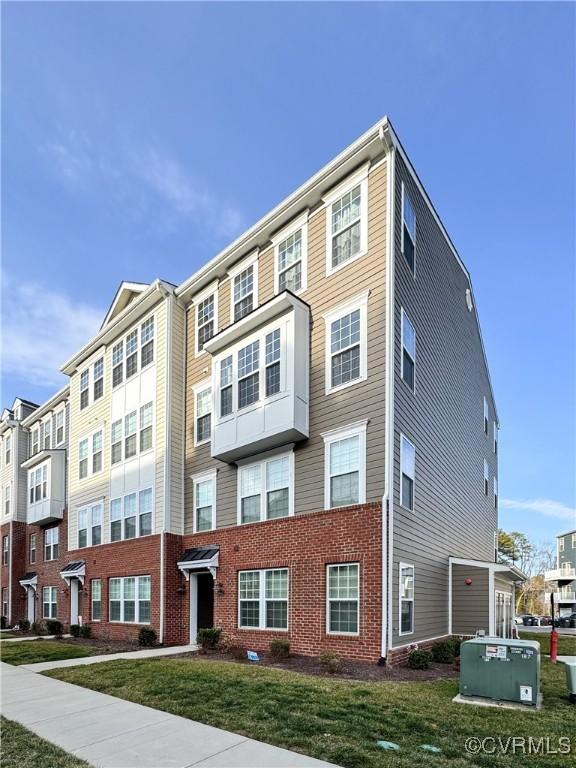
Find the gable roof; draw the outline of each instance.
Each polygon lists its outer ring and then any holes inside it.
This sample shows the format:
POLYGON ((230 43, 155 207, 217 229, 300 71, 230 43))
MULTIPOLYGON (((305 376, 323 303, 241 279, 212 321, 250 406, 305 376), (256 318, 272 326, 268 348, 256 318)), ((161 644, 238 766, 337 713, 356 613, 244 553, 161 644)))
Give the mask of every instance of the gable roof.
POLYGON ((149 284, 136 282, 123 281, 118 288, 107 313, 102 323, 100 331, 108 324, 139 295, 149 288, 149 284))

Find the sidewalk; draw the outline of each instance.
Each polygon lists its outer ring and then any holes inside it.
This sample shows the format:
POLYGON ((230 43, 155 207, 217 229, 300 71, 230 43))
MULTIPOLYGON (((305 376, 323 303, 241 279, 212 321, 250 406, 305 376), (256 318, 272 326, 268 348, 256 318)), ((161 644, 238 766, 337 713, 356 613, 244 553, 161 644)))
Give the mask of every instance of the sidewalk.
POLYGON ((193 652, 197 650, 197 646, 193 645, 187 645, 185 646, 178 646, 151 648, 132 651, 122 652, 59 660, 47 662, 40 662, 24 665, 20 665, 20 669, 24 669, 33 672, 42 672, 63 667, 85 665, 121 659, 141 659, 161 657, 193 652))
MULTIPOLYGON (((39 640, 50 640, 57 639, 55 635, 44 635, 40 636, 38 635, 36 636, 31 636, 15 637, 11 638, 7 637, 1 640, 3 643, 18 642, 32 641, 39 640)), ((70 638, 72 636, 69 634, 65 634, 60 637, 66 638, 70 638)))
POLYGON ((1 712, 4 716, 19 723, 43 738, 99 768, 236 768, 334 768, 331 764, 256 741, 242 736, 157 710, 36 674, 28 670, 2 663, 0 669, 2 684, 1 712))

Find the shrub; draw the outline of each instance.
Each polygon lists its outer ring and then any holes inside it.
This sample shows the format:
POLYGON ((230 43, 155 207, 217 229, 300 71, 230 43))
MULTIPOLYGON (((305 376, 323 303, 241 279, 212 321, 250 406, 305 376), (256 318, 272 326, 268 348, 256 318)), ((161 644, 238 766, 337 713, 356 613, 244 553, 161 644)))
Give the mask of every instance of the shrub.
POLYGON ((342 670, 342 663, 340 658, 336 652, 328 650, 325 650, 320 654, 319 659, 320 663, 329 673, 334 674, 342 670))
POLYGON ((203 628, 198 631, 197 638, 197 643, 201 646, 204 651, 215 649, 219 643, 222 631, 221 628, 203 628))
POLYGON ((41 635, 45 634, 45 627, 42 621, 34 621, 31 626, 31 630, 33 634, 37 635, 41 635))
POLYGON ((226 651, 237 661, 244 661, 246 658, 246 653, 245 649, 240 646, 236 645, 230 645, 226 651))
POLYGON ((459 658, 460 656, 460 647, 464 639, 460 638, 455 638, 457 637, 453 638, 452 639, 453 651, 454 657, 459 658))
POLYGON ((141 627, 139 632, 138 639, 138 646, 149 647, 154 646, 156 643, 157 637, 156 633, 152 628, 146 627, 141 627))
POLYGON ((55 619, 47 619, 46 622, 46 628, 49 635, 53 635, 57 637, 61 637, 63 633, 63 626, 61 622, 55 619))
POLYGON ((432 656, 435 662, 446 664, 452 664, 454 660, 454 645, 452 640, 442 640, 434 643, 432 647, 432 656))
POLYGON ((24 632, 28 632, 30 629, 30 623, 28 619, 24 618, 23 618, 18 621, 18 626, 20 631, 24 632))
POLYGON ((432 655, 429 651, 423 650, 414 650, 409 654, 408 661, 408 666, 412 669, 426 670, 430 667, 432 660, 432 655))
POLYGON ((81 625, 79 629, 79 634, 80 638, 87 638, 91 637, 91 627, 88 625, 81 625))
POLYGON ((288 640, 278 638, 272 640, 270 644, 270 653, 273 658, 279 660, 287 659, 290 654, 290 644, 288 640))
POLYGON ((1 617, 0 615, 0 629, 5 629, 7 625, 7 621, 6 617, 2 615, 1 617))
POLYGON ((69 628, 70 633, 72 637, 77 638, 80 636, 80 632, 81 628, 80 625, 76 624, 71 624, 69 628))

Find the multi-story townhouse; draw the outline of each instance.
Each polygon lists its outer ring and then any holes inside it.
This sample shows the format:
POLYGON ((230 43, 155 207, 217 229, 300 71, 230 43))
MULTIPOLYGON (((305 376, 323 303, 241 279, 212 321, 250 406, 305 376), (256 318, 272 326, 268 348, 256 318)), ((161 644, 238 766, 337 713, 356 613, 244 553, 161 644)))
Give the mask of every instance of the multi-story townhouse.
POLYGON ((2 560, 0 570, 0 590, 1 604, 0 613, 7 624, 12 625, 22 615, 23 605, 22 591, 18 583, 21 565, 24 560, 26 525, 26 505, 27 493, 26 476, 20 465, 28 456, 28 436, 23 424, 27 416, 37 408, 35 404, 21 398, 16 398, 11 408, 4 408, 0 423, 0 491, 1 495, 0 534, 2 545, 2 560))
MULTIPOLYGON (((560 616, 568 616, 576 612, 576 528, 560 534, 556 538, 556 568, 545 572, 545 581, 554 583, 558 590, 554 592, 554 599, 557 611, 560 616)), ((550 605, 550 593, 546 593, 546 604, 550 605)))
POLYGON ((25 511, 26 528, 23 555, 18 575, 18 582, 25 601, 23 616, 31 622, 54 618, 67 619, 65 585, 60 576, 61 560, 66 554, 67 497, 68 468, 67 463, 68 441, 70 428, 69 415, 69 388, 68 384, 33 412, 21 423, 26 431, 28 449, 21 467, 26 490, 25 511))
POLYGON ((348 657, 392 663, 404 658, 410 645, 454 634, 509 634, 512 625, 514 584, 522 574, 496 563, 498 421, 469 275, 389 122, 384 118, 175 290, 169 283, 122 283, 98 334, 61 369, 70 377, 67 542, 58 555, 58 572, 66 585, 46 609, 66 622, 90 621, 94 632, 134 637, 140 625, 150 624, 164 643, 194 643, 199 627, 218 625, 234 643, 261 650, 275 637, 289 638, 293 652, 313 654, 330 648, 348 657))
POLYGON ((522 575, 496 563, 498 422, 470 278, 389 122, 384 118, 175 291, 187 305, 186 480, 183 550, 178 565, 189 587, 181 603, 190 639, 205 623, 219 625, 236 643, 262 649, 274 636, 288 637, 295 652, 316 653, 326 647, 356 658, 393 660, 404 657, 410 644, 483 629, 492 634, 511 633, 514 583, 522 575))

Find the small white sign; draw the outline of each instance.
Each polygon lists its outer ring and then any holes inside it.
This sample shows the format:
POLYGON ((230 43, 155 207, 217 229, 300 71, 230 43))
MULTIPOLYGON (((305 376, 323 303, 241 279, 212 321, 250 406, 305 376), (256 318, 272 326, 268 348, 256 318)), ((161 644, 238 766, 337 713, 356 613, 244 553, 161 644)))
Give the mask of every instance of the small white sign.
POLYGON ((506 646, 486 645, 486 657, 488 658, 507 659, 507 650, 506 646))
POLYGON ((533 699, 532 694, 532 686, 524 685, 520 685, 520 700, 523 702, 532 702, 533 699))

